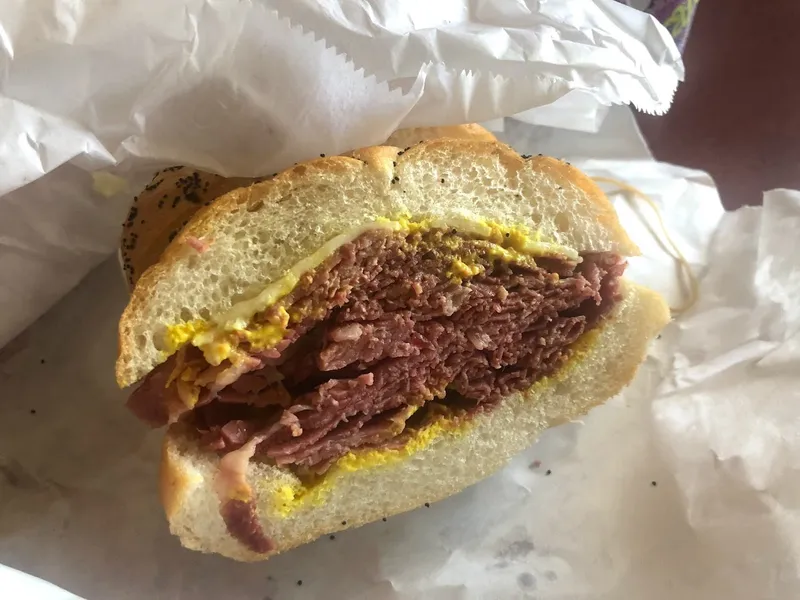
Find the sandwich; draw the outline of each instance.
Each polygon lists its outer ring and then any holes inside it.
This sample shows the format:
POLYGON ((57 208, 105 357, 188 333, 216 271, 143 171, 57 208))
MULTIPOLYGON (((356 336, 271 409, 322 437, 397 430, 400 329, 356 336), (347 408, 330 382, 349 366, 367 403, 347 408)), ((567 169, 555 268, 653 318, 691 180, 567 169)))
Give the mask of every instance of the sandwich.
POLYGON ((638 254, 601 189, 577 169, 555 158, 521 155, 487 135, 482 138, 435 137, 407 146, 372 146, 343 156, 319 157, 258 181, 217 182, 219 197, 202 200, 165 248, 143 272, 134 271, 131 299, 121 318, 116 376, 121 387, 134 386, 127 406, 151 426, 166 427, 160 477, 161 497, 170 529, 186 547, 245 561, 261 560, 336 531, 364 524, 446 498, 498 470, 549 426, 577 418, 618 393, 634 376, 651 340, 670 319, 662 297, 623 278, 627 257, 638 254))

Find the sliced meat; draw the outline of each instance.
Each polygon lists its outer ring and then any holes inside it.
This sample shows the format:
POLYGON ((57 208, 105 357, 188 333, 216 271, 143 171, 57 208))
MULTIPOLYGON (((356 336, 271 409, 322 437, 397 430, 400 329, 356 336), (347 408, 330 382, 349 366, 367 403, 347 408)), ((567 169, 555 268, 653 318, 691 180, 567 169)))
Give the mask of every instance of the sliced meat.
POLYGON ((250 460, 254 455, 257 447, 264 439, 264 434, 256 434, 246 444, 222 457, 215 479, 215 489, 220 501, 220 513, 230 534, 251 551, 259 553, 268 553, 275 548, 274 542, 266 536, 258 520, 256 507, 252 489, 246 481, 247 468, 250 460))
POLYGON ((226 422, 220 429, 220 434, 223 438, 227 447, 243 446, 250 438, 253 432, 253 427, 251 422, 246 421, 239 419, 226 422))
POLYGON ((298 415, 303 434, 290 438, 285 432, 262 444, 259 450, 278 463, 321 469, 351 449, 388 441, 391 429, 381 415, 409 404, 421 404, 444 396, 447 388, 475 406, 495 404, 502 396, 526 387, 539 378, 554 372, 567 360, 569 346, 613 308, 618 298, 617 280, 624 270, 624 261, 613 255, 590 255, 580 266, 548 258, 550 269, 486 264, 482 274, 459 287, 418 270, 424 266, 406 254, 403 269, 397 267, 392 256, 384 269, 351 293, 348 302, 332 311, 326 323, 321 346, 315 346, 316 371, 304 356, 306 379, 313 387, 295 399, 315 409, 298 415), (414 281, 400 281, 404 273, 416 273, 414 281))
POLYGON ((334 371, 355 364, 361 368, 385 358, 408 357, 419 353, 419 348, 412 343, 411 336, 414 330, 414 320, 409 312, 386 314, 382 318, 366 323, 346 323, 342 325, 335 325, 328 331, 323 349, 318 353, 317 364, 320 371, 334 371))
POLYGON ((611 311, 618 300, 620 295, 620 280, 626 267, 626 262, 616 255, 608 253, 587 254, 577 271, 579 275, 585 278, 596 291, 593 304, 587 301, 582 304, 580 308, 587 320, 587 327, 592 328, 606 315, 611 311))
POLYGON ((209 243, 201 239, 197 238, 193 236, 187 236, 185 239, 185 243, 199 254, 206 252, 210 247, 209 243))
POLYGON ((224 362, 220 365, 211 367, 199 375, 196 381, 197 385, 207 386, 213 396, 222 390, 238 381, 242 375, 261 368, 264 364, 261 358, 244 354, 236 354, 229 360, 224 362))
POLYGON ((289 393, 281 383, 274 383, 265 388, 252 392, 247 392, 239 391, 235 384, 228 388, 221 390, 217 396, 220 402, 234 404, 248 404, 256 407, 279 406, 289 407, 292 403, 292 399, 289 393))
MULTIPOLYGON (((239 452, 258 439, 254 451, 280 464, 322 472, 338 457, 355 448, 389 446, 405 426, 398 416, 432 401, 445 402, 455 394, 459 405, 485 411, 505 396, 555 372, 569 358, 571 345, 586 331, 597 326, 619 301, 619 281, 626 263, 614 253, 587 254, 578 263, 551 257, 518 263, 497 260, 487 242, 463 239, 450 230, 408 235, 373 230, 342 247, 313 272, 302 275, 296 288, 278 304, 254 317, 257 323, 273 322, 282 313, 292 315, 285 338, 277 346, 249 354, 242 353, 216 367, 207 365, 194 383, 203 387, 191 416, 207 447, 222 452, 239 452), (463 279, 449 278, 456 260, 477 275, 463 279)), ((129 406, 149 423, 161 423, 178 418, 196 398, 183 389, 183 403, 173 386, 165 387, 173 359, 152 372, 132 397, 129 406)))
POLYGON ((405 407, 383 412, 375 418, 364 415, 354 420, 343 423, 314 443, 296 446, 301 449, 289 455, 285 454, 276 456, 276 464, 294 464, 304 467, 316 467, 316 473, 324 472, 320 465, 328 466, 331 461, 342 456, 352 449, 365 446, 378 447, 401 434, 404 430, 406 421, 413 411, 405 407))
POLYGON ((232 499, 222 502, 220 508, 220 514, 230 534, 245 547, 256 553, 266 554, 274 550, 276 546, 273 540, 266 536, 257 517, 257 508, 254 500, 244 501, 236 499, 232 499))
POLYGON ((247 394, 259 393, 266 388, 282 381, 283 377, 277 369, 268 367, 255 372, 246 373, 240 376, 230 387, 238 393, 247 394))
POLYGON ((168 386, 175 366, 175 359, 173 358, 153 370, 136 390, 131 395, 125 405, 139 418, 153 427, 160 427, 177 421, 179 417, 191 409, 180 398, 177 387, 174 383, 168 386))

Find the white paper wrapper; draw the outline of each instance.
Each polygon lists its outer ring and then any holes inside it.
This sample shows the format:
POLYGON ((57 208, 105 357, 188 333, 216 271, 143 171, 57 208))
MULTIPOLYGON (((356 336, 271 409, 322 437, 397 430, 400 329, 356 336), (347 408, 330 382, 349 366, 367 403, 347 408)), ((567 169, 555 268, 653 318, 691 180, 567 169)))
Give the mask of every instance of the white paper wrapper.
MULTIPOLYGON (((629 111, 613 109, 598 135, 556 132, 508 122, 505 134, 522 152, 560 154, 594 174, 621 178, 652 195, 686 255, 702 276, 700 303, 664 332, 630 389, 580 422, 552 429, 501 473, 446 501, 305 546, 263 564, 244 565, 183 550, 167 531, 155 491, 160 432, 148 432, 126 412, 112 376, 115 342, 114 324, 127 297, 114 261, 109 261, 0 356, 3 396, 15 400, 0 405, 0 561, 53 582, 88 599, 192 598, 473 599, 482 598, 704 600, 798 597, 798 488, 795 482, 800 454, 798 385, 800 262, 792 248, 800 222, 800 193, 772 192, 763 207, 724 215, 711 179, 698 172, 649 161, 629 111), (579 159, 587 147, 594 159, 579 159)), ((672 296, 673 266, 653 243, 622 196, 614 196, 623 219, 646 255, 631 267, 631 274, 672 296)))
POLYGON ((610 0, 551 0, 536 3, 440 1, 196 0, 139 0, 135 2, 108 2, 101 0, 0 0, 0 124, 0 280, 0 347, 12 338, 114 250, 125 209, 156 168, 182 163, 228 175, 254 176, 272 173, 296 161, 380 142, 398 127, 491 120, 517 113, 528 122, 595 131, 610 104, 631 103, 648 112, 664 112, 683 73, 679 54, 667 32, 650 17, 610 0), (112 194, 99 193, 89 172, 99 170, 123 177, 112 194))
POLYGON ((78 597, 39 579, 13 569, 0 565, 0 588, 6 598, 34 598, 37 600, 80 600, 78 597))
POLYGON ((687 526, 703 544, 698 568, 706 582, 717 581, 718 597, 755 598, 795 598, 800 596, 800 431, 800 347, 798 335, 800 328, 800 260, 793 245, 800 227, 800 192, 777 190, 764 195, 764 210, 749 208, 727 216, 718 230, 709 260, 713 266, 703 283, 701 301, 676 329, 677 351, 672 372, 660 390, 660 397, 653 405, 654 430, 657 444, 676 485, 687 526))

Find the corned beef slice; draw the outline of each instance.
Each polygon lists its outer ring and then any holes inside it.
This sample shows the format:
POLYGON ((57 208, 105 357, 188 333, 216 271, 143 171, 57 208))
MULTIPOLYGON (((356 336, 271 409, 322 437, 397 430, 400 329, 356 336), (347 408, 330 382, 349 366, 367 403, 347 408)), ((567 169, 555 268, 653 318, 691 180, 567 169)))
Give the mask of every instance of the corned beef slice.
MULTIPOLYGON (((414 411, 407 406, 422 406, 434 400, 446 403, 453 397, 472 410, 489 410, 502 396, 526 388, 538 379, 554 372, 568 357, 570 345, 607 315, 618 299, 618 281, 626 265, 619 256, 608 253, 585 255, 579 265, 555 258, 516 262, 497 257, 487 242, 463 239, 454 232, 439 231, 407 236, 384 232, 369 232, 340 248, 317 272, 306 274, 281 305, 296 315, 283 342, 273 349, 251 353, 250 359, 235 367, 227 363, 215 374, 194 410, 182 416, 193 422, 207 447, 223 452, 239 448, 257 432, 264 434, 256 452, 278 463, 320 472, 352 448, 386 446, 403 433, 405 421, 414 411), (462 278, 454 267, 454 261, 467 261, 475 273, 462 278)), ((176 401, 174 388, 163 386, 177 359, 173 357, 150 374, 130 399, 131 409, 151 423, 160 421, 176 401)), ((265 322, 278 307, 256 316, 256 320, 265 322)))

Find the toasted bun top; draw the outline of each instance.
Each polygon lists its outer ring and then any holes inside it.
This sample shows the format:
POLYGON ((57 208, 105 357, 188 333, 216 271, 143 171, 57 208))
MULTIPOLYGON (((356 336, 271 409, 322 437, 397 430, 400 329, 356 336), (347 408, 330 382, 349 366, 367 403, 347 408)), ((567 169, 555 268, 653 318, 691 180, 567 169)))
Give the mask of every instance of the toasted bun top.
POLYGON ((465 124, 460 125, 433 127, 409 128, 398 130, 390 136, 384 145, 406 148, 425 141, 442 138, 481 141, 497 141, 494 135, 478 124, 465 124))
POLYGON ((220 315, 236 302, 251 297, 332 238, 355 227, 400 214, 447 219, 490 221, 506 227, 522 227, 539 232, 543 238, 582 252, 613 251, 627 256, 639 252, 622 228, 610 202, 592 180, 568 164, 548 157, 524 158, 502 143, 446 139, 423 142, 405 151, 396 147, 372 147, 354 152, 352 157, 327 157, 300 164, 264 182, 231 191, 197 213, 171 243, 159 261, 143 274, 120 321, 120 346, 116 372, 119 385, 129 386, 167 358, 161 345, 166 326, 220 315), (197 240, 208 246, 204 253, 193 249, 197 240))
MULTIPOLYGON (((132 288, 143 272, 157 261, 166 248, 199 209, 209 204, 215 199, 239 187, 245 187, 274 176, 270 173, 256 179, 242 178, 226 178, 219 175, 182 166, 173 166, 155 173, 152 181, 134 200, 123 228, 123 234, 120 245, 120 256, 128 285, 132 288)), ((489 131, 477 124, 466 124, 450 126, 413 128, 397 130, 385 144, 404 148, 423 141, 441 138, 466 139, 493 141, 497 140, 489 131)))

